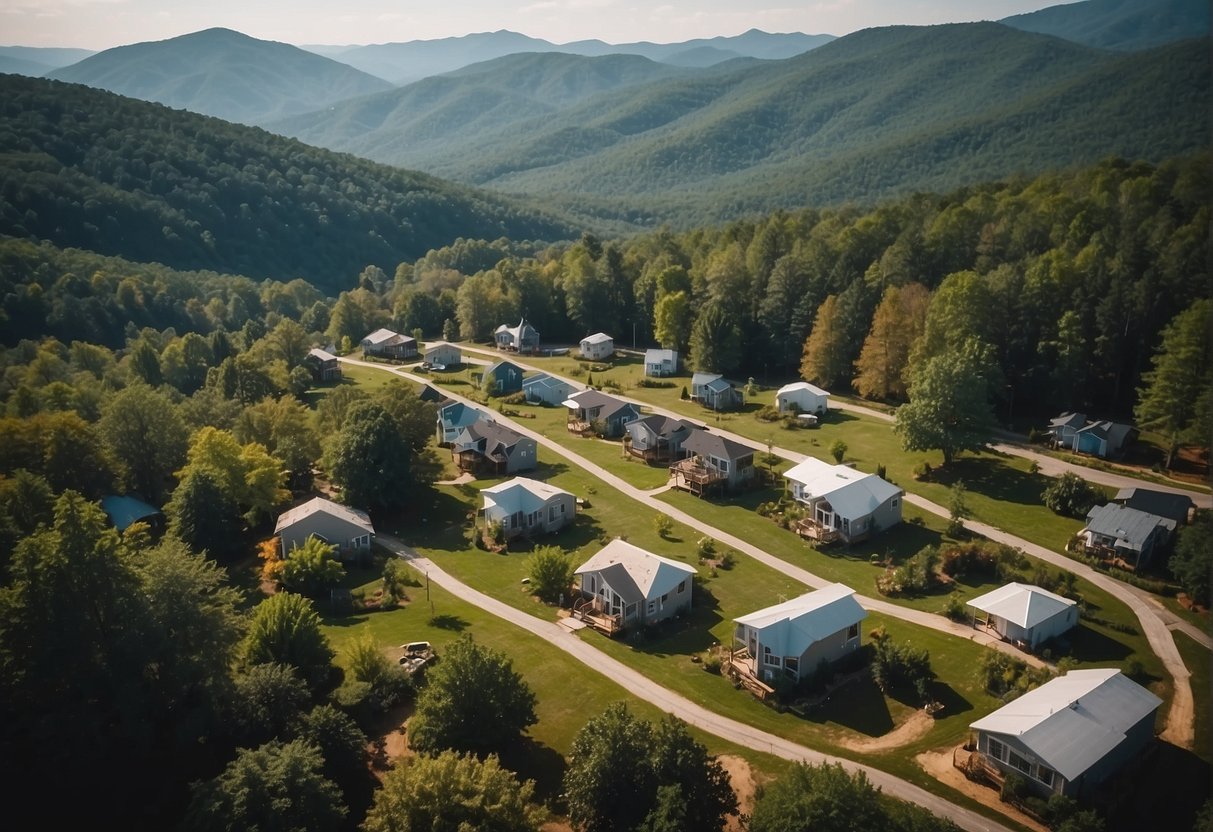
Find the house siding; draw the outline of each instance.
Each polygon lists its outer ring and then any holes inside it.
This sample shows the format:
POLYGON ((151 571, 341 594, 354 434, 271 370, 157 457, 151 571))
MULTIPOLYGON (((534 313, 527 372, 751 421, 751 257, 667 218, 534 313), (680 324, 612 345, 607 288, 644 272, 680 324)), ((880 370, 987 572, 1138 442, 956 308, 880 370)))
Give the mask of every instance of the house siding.
POLYGON ((432 364, 440 364, 446 366, 452 366, 459 365, 462 360, 461 352, 459 348, 449 345, 443 345, 427 349, 424 355, 426 361, 432 364))
POLYGON ((512 537, 524 533, 530 535, 556 532, 568 525, 575 518, 575 497, 571 494, 557 494, 546 501, 538 511, 538 518, 532 525, 526 522, 529 512, 517 512, 513 515, 506 509, 498 505, 490 506, 484 510, 486 523, 500 522, 507 537, 512 537), (514 522, 516 515, 521 515, 521 524, 514 522))
POLYGON ((580 344, 580 352, 584 357, 595 360, 609 357, 613 355, 615 350, 613 340, 609 340, 601 343, 593 343, 583 340, 580 344))
POLYGON ((514 473, 534 469, 537 464, 537 446, 535 440, 524 436, 507 452, 506 473, 514 473))
POLYGON ((342 549, 359 548, 351 542, 367 536, 364 548, 369 547, 369 534, 364 528, 323 512, 317 512, 293 524, 280 532, 281 553, 284 558, 289 556, 291 550, 303 545, 311 535, 317 535, 332 545, 337 545, 342 549))
POLYGON ((777 409, 781 412, 789 412, 794 404, 803 412, 821 414, 827 410, 827 397, 818 396, 807 390, 796 390, 786 393, 777 395, 777 409))

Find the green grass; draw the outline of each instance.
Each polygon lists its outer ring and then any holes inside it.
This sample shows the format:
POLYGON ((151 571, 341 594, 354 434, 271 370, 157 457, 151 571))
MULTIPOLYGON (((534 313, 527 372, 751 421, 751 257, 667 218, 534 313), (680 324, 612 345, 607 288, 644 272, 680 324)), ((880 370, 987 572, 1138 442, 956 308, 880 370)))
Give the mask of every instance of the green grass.
POLYGON ((1209 747, 1213 739, 1213 725, 1210 721, 1211 693, 1213 689, 1213 672, 1211 672, 1211 652, 1181 631, 1173 631, 1175 642, 1183 660, 1191 675, 1190 680, 1194 702, 1194 727, 1195 745, 1194 752, 1206 762, 1213 762, 1213 748, 1209 747))
POLYGON ((1181 604, 1175 596, 1158 596, 1161 603, 1172 613, 1204 631, 1208 631, 1210 626, 1209 614, 1197 612, 1181 604))

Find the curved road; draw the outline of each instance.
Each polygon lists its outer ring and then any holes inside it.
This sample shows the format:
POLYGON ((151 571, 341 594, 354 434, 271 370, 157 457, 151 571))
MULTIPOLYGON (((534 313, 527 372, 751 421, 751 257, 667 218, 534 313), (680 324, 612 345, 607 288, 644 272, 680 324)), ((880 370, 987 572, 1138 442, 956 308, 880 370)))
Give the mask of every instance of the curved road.
MULTIPOLYGON (((997 541, 1010 545, 1085 578, 1127 604, 1137 617, 1149 644, 1172 678, 1174 693, 1161 737, 1181 747, 1192 748, 1194 743, 1194 705, 1189 672, 1180 655, 1167 624, 1181 628, 1207 648, 1213 647, 1213 641, 1208 634, 1174 616, 1144 591, 1109 577, 1086 565, 985 524, 967 521, 968 527, 997 541)), ((1017 657, 1039 663, 1038 659, 1026 656, 1009 644, 940 616, 903 607, 878 599, 858 596, 865 607, 924 626, 980 641, 1017 657)), ((743 540, 700 521, 663 502, 660 509, 671 517, 734 547, 793 579, 812 587, 820 587, 830 581, 772 556, 743 540)), ((494 413, 495 418, 573 462, 632 498, 649 505, 649 495, 546 437, 494 413)), ((417 383, 428 384, 428 380, 392 366, 343 358, 343 362, 392 372, 417 383)), ((949 517, 947 510, 921 497, 907 493, 906 500, 938 515, 949 517)), ((760 451, 752 440, 713 426, 712 431, 760 451)), ((787 449, 772 446, 772 452, 792 462, 802 461, 806 455, 787 449)), ((681 418, 686 416, 631 398, 656 413, 681 418)), ((866 408, 847 406, 888 421, 893 417, 866 408)), ((548 372, 516 360, 512 355, 509 360, 526 370, 548 372)), ((483 406, 443 389, 445 395, 474 406, 483 406)), ((584 388, 584 384, 565 378, 572 386, 584 388)), ((494 357, 493 352, 464 349, 494 357)))
MULTIPOLYGON (((1193 701, 1189 672, 1175 644, 1169 629, 1180 629, 1206 649, 1213 649, 1213 639, 1208 632, 1175 615, 1148 592, 1110 577, 1084 564, 986 524, 968 520, 968 527, 992 539, 1023 550, 1032 555, 1089 580, 1128 605, 1137 617, 1153 652, 1160 658, 1172 679, 1175 692, 1162 737, 1184 748, 1191 748, 1194 742, 1193 701)), ((1150 483, 1045 457, 1055 476, 1070 470, 1095 482, 1119 487, 1136 486, 1154 487, 1150 483)), ((893 416, 873 409, 848 403, 831 402, 831 407, 864 414, 891 423, 893 416)), ((946 509, 924 498, 907 492, 906 500, 941 517, 950 517, 946 509)), ((1213 496, 1181 489, 1158 486, 1191 497, 1198 506, 1212 504, 1213 496)), ((752 440, 712 425, 713 432, 761 451, 752 440)), ((772 452, 794 463, 803 460, 806 455, 784 448, 772 447, 772 452)), ((629 399, 657 413, 678 418, 687 418, 681 414, 635 399, 629 399)), ((1005 444, 998 446, 1007 452, 1035 459, 1044 455, 1005 444)), ((500 359, 499 355, 491 351, 471 348, 471 351, 500 359)), ((515 361, 520 367, 538 372, 548 371, 515 361)), ((566 377, 564 380, 577 387, 586 386, 566 377)))
POLYGON ((509 606, 462 583, 391 536, 379 535, 378 540, 425 574, 428 578, 454 595, 494 615, 542 638, 646 701, 696 727, 741 746, 776 755, 785 759, 815 764, 838 763, 851 772, 863 772, 871 783, 887 794, 915 803, 971 832, 1013 832, 1010 828, 970 810, 956 805, 913 784, 877 769, 821 753, 711 711, 659 685, 633 669, 593 647, 565 628, 509 606))

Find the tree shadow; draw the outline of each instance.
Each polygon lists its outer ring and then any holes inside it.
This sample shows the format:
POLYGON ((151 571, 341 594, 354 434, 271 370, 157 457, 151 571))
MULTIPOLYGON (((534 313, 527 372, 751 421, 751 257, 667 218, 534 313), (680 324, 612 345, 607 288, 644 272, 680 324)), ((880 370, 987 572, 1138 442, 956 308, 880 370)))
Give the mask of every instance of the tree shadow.
POLYGON ((1017 469, 997 458, 989 456, 971 457, 966 456, 954 460, 949 464, 933 469, 931 477, 932 481, 948 487, 952 486, 961 479, 968 490, 999 501, 1036 506, 1041 505, 1042 494, 1050 480, 1042 474, 1033 474, 1017 469))
POLYGON ((823 700, 808 709, 805 714, 806 718, 817 723, 833 723, 870 737, 882 736, 892 730, 895 726, 884 695, 867 672, 856 674, 828 693, 823 700))
POLYGON ((521 781, 532 780, 535 784, 535 800, 546 804, 555 812, 561 814, 567 811, 563 799, 563 779, 567 765, 564 757, 554 749, 529 737, 524 737, 500 750, 499 757, 501 764, 515 773, 521 781))
POLYGON ((457 632, 461 632, 469 626, 469 622, 459 616, 454 614, 445 613, 434 616, 429 619, 429 624, 435 628, 457 632))
POLYGON ((1192 752, 1156 739, 1145 753, 1092 794, 1091 802, 1099 807, 1105 819, 1107 832, 1135 832, 1142 829, 1186 830, 1196 828, 1194 822, 1197 812, 1213 791, 1210 786, 1210 765, 1192 752))

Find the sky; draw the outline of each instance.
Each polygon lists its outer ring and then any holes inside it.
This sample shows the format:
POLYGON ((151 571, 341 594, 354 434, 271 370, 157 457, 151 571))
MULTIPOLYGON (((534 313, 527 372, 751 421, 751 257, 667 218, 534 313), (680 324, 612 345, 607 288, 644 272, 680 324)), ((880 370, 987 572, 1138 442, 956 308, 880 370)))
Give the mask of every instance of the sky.
POLYGON ((595 38, 616 44, 635 41, 678 42, 695 38, 736 35, 754 27, 767 31, 841 35, 873 26, 994 20, 1059 4, 1068 0, 771 0, 557 0, 441 0, 421 3, 396 0, 101 0, 0 0, 0 45, 77 47, 98 50, 136 42, 165 39, 211 27, 227 27, 258 38, 297 44, 364 44, 440 38, 507 29, 558 43, 595 38))

